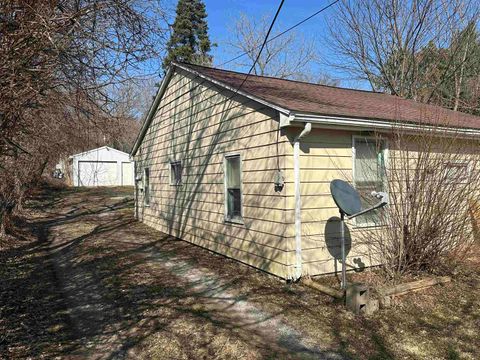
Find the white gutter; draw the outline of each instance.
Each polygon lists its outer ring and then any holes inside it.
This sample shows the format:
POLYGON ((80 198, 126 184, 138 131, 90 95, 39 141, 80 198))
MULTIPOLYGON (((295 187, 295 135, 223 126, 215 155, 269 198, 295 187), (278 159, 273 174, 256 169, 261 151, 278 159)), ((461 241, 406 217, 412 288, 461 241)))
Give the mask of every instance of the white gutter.
POLYGON ((302 254, 301 231, 301 192, 300 169, 300 140, 309 134, 312 128, 312 124, 308 122, 309 123, 305 123, 305 127, 299 135, 295 137, 294 142, 294 173, 295 195, 295 235, 296 255, 296 259, 294 281, 297 281, 302 275, 302 254))
MULTIPOLYGON (((357 130, 372 130, 389 131, 397 129, 410 132, 420 131, 426 131, 424 130, 439 132, 446 136, 451 135, 459 135, 467 137, 471 137, 480 136, 480 130, 471 128, 465 128, 442 126, 441 125, 437 126, 425 124, 418 124, 402 122, 396 122, 381 120, 376 120, 361 118, 348 118, 344 117, 320 115, 306 114, 297 114, 299 113, 290 115, 290 119, 294 119, 299 122, 310 122, 314 124, 326 125, 330 128, 348 129, 357 130)), ((283 126, 287 126, 291 125, 291 121, 285 121, 283 126)))

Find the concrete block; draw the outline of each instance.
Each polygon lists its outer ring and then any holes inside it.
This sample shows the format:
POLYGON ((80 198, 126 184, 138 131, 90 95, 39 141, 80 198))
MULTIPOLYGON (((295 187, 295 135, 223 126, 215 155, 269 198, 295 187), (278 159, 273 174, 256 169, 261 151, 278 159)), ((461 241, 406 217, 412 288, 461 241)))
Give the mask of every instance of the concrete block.
POLYGON ((356 314, 361 314, 367 312, 367 306, 369 302, 370 298, 370 290, 367 284, 359 283, 351 283, 347 284, 346 293, 346 306, 348 309, 356 314))

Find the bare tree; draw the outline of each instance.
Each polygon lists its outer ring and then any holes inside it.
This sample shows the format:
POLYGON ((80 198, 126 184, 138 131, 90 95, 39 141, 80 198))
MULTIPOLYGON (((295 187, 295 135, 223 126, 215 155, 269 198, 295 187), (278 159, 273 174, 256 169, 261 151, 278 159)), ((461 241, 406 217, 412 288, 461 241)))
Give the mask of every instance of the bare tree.
POLYGON ((149 76, 150 77, 135 79, 131 79, 115 86, 113 88, 110 95, 113 100, 114 98, 112 113, 116 116, 134 118, 138 120, 143 120, 151 105, 158 88, 159 77, 149 76))
POLYGON ((20 207, 24 195, 38 180, 51 163, 57 160, 58 156, 91 142, 102 136, 102 131, 89 133, 95 128, 112 131, 115 119, 110 112, 116 108, 108 90, 113 85, 127 80, 137 73, 139 63, 156 58, 166 42, 161 2, 145 2, 134 0, 66 0, 54 1, 0 0, 0 179, 0 232, 4 233, 9 216, 20 207))
MULTIPOLYGON (((336 81, 325 74, 321 74, 315 70, 315 65, 318 64, 319 58, 316 43, 312 40, 306 38, 294 32, 290 32, 272 41, 267 43, 264 50, 256 64, 253 73, 257 75, 268 76, 320 83, 326 83, 330 85, 337 85, 336 81)), ((245 14, 241 14, 231 30, 232 37, 228 44, 236 53, 247 53, 236 65, 243 67, 250 67, 255 60, 259 50, 265 38, 270 22, 269 16, 265 16, 257 18, 250 18, 245 14)))
POLYGON ((330 31, 328 42, 337 58, 331 65, 358 79, 368 81, 373 90, 387 92, 395 95, 427 102, 432 101, 439 89, 446 81, 455 77, 461 77, 468 49, 463 41, 457 41, 459 32, 470 24, 477 21, 479 9, 478 2, 469 0, 424 0, 420 1, 382 0, 344 0, 338 4, 329 24, 330 31))

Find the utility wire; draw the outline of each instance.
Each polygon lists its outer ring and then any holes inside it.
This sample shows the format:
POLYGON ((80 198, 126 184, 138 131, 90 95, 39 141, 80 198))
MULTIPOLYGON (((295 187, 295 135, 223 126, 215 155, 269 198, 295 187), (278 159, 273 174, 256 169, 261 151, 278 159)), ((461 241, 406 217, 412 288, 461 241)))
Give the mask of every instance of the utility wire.
POLYGON ((281 1, 278 8, 276 13, 271 23, 264 40, 258 53, 252 65, 249 70, 244 79, 238 88, 234 93, 234 94, 238 92, 244 84, 248 78, 255 67, 259 59, 264 48, 268 41, 268 38, 270 34, 278 16, 281 10, 285 0, 281 0, 281 1))
MULTIPOLYGON (((280 37, 299 26, 313 18, 334 5, 341 0, 335 0, 299 22, 290 27, 268 40, 268 33, 264 42, 261 46, 261 49, 252 67, 249 72, 250 74, 257 62, 261 53, 265 45, 274 40, 280 37)), ((185 92, 179 95, 172 100, 156 109, 157 112, 180 98, 186 94, 194 90, 202 85, 206 80, 202 78, 202 81, 192 88, 185 92)), ((223 66, 236 60, 248 54, 245 52, 217 66, 219 67, 223 66)), ((270 32, 282 6, 284 1, 282 1, 280 5, 276 15, 268 32, 270 32)), ((245 82, 249 75, 247 75, 245 79, 240 86, 234 93, 238 92, 245 82)), ((199 77, 198 73, 191 81, 192 81, 199 77)))
MULTIPOLYGON (((334 5, 340 1, 341 0, 336 0, 320 9, 306 18, 295 24, 289 28, 288 28, 282 32, 276 35, 265 43, 269 43, 273 41, 287 33, 306 22, 313 18, 334 5)), ((223 66, 232 62, 248 54, 245 52, 237 56, 217 66, 219 67, 223 66)), ((261 46, 257 46, 256 48, 257 48, 261 46)), ((264 45, 263 43, 262 48, 264 45)))

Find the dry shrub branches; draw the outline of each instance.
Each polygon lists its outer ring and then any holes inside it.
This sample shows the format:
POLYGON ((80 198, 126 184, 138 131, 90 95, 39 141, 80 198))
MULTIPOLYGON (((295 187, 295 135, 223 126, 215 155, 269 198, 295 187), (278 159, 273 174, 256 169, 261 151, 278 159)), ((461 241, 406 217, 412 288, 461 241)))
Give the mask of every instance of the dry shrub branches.
POLYGON ((362 238, 382 264, 389 277, 393 278, 406 273, 428 272, 432 273, 449 272, 453 270, 467 253, 474 240, 475 224, 472 217, 472 204, 478 203, 480 192, 480 142, 477 138, 467 137, 461 131, 447 133, 444 126, 428 127, 414 131, 407 131, 406 126, 399 125, 388 137, 389 151, 386 167, 386 186, 391 202, 381 213, 380 221, 383 227, 362 230, 362 238))

